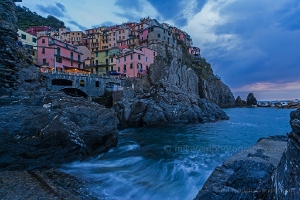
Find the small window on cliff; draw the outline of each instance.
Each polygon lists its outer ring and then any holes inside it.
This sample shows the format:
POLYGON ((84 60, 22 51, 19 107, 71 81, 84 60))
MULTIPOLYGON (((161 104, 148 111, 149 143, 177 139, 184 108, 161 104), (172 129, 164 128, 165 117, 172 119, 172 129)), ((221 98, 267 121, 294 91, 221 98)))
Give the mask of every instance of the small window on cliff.
POLYGON ((96 81, 95 86, 95 87, 99 87, 99 81, 96 81))

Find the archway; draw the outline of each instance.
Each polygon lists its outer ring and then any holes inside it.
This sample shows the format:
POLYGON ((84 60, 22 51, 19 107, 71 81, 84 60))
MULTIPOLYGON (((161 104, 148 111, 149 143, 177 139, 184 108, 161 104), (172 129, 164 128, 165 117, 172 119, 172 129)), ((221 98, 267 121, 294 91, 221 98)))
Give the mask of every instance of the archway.
POLYGON ((86 93, 79 89, 75 88, 65 88, 60 91, 62 91, 66 94, 73 97, 82 97, 87 98, 88 96, 86 93))

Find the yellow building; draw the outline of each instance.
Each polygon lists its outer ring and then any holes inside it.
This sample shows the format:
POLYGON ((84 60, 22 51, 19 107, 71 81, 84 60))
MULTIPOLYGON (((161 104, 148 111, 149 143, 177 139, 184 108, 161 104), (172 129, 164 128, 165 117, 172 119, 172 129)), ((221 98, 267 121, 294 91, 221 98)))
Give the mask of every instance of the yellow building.
POLYGON ((31 54, 33 59, 33 63, 37 64, 37 37, 26 32, 19 29, 18 28, 19 41, 20 39, 22 43, 25 48, 28 49, 29 53, 31 54))

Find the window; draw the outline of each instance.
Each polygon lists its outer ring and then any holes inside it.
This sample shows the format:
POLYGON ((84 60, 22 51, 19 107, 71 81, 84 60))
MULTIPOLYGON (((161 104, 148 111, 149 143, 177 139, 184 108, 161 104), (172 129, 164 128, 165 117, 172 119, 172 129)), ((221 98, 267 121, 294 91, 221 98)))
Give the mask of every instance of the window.
POLYGON ((57 48, 57 55, 60 55, 60 48, 57 48))
POLYGON ((111 66, 111 71, 113 71, 113 66, 111 66))
POLYGON ((120 67, 118 67, 118 72, 120 72, 120 67))
POLYGON ((98 75, 98 67, 96 67, 96 72, 98 75))
POLYGON ((113 58, 112 57, 110 62, 112 63, 113 62, 113 58))
POLYGON ((141 56, 139 55, 138 54, 138 59, 141 60, 141 56))
POLYGON ((126 56, 124 56, 124 62, 126 62, 126 56))
POLYGON ((108 71, 108 67, 106 67, 106 71, 108 71))
POLYGON ((81 65, 82 64, 78 64, 78 69, 80 69, 81 65))
POLYGON ((96 81, 95 83, 95 87, 99 87, 99 81, 96 81))
POLYGON ((42 43, 45 43, 45 39, 42 39, 42 43))
POLYGON ((133 55, 131 53, 130 57, 131 61, 133 59, 133 55))
POLYGON ((82 56, 78 55, 78 61, 82 61, 80 59, 82 58, 80 57, 82 56))
POLYGON ((158 38, 160 38, 160 34, 158 34, 158 38))
POLYGON ((70 52, 70 56, 72 60, 73 58, 73 52, 70 52))
POLYGON ((32 42, 36 43, 36 38, 33 37, 32 40, 32 42))
POLYGON ((145 57, 146 62, 148 62, 148 57, 145 57))
POLYGON ((118 63, 120 63, 120 59, 118 57, 118 63))
POLYGON ((119 34, 121 34, 121 31, 119 31, 119 34))
POLYGON ((123 36, 123 39, 125 39, 125 36, 123 36))
POLYGON ((98 65, 98 60, 96 60, 96 65, 98 65))
POLYGON ((95 56, 98 57, 98 52, 97 53, 96 51, 95 56))
POLYGON ((26 39, 26 35, 25 34, 21 34, 21 38, 24 39, 26 39))
POLYGON ((147 64, 146 66, 146 70, 150 69, 149 68, 147 64))
POLYGON ((124 30, 121 32, 124 33, 124 30))
POLYGON ((43 65, 47 64, 46 63, 46 59, 43 59, 43 65))
POLYGON ((62 58, 58 57, 56 57, 56 62, 61 63, 62 63, 62 58))
POLYGON ((153 52, 153 55, 156 56, 155 52, 153 52))
POLYGON ((133 64, 131 62, 130 67, 131 70, 133 68, 133 64))
POLYGON ((105 54, 105 56, 108 56, 108 51, 106 51, 105 54))
POLYGON ((84 81, 82 80, 80 80, 80 86, 83 87, 84 87, 84 81))
POLYGON ((126 66, 125 64, 123 69, 126 70, 126 66))
POLYGON ((106 65, 108 65, 108 59, 106 59, 106 65))
POLYGON ((73 62, 71 62, 71 66, 73 66, 73 62))
POLYGON ((45 48, 42 48, 42 54, 46 53, 45 52, 45 48))

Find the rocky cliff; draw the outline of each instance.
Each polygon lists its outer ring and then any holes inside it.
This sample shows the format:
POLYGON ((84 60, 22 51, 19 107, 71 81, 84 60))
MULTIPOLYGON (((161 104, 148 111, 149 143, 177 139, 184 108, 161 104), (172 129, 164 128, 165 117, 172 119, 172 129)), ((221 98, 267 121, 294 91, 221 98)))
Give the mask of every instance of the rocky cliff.
POLYGON ((219 120, 228 119, 227 115, 216 105, 208 101, 209 100, 199 98, 198 78, 195 74, 194 71, 183 64, 180 59, 173 57, 173 59, 169 60, 164 57, 157 57, 154 64, 151 66, 150 74, 137 83, 135 88, 135 92, 115 105, 114 108, 117 113, 121 125, 132 125, 137 126, 142 125, 146 126, 182 123, 198 123, 209 122, 219 120))
POLYGON ((0 117, 1 121, 0 130, 0 170, 13 169, 30 169, 38 167, 51 167, 64 162, 83 159, 96 154, 106 151, 117 144, 117 128, 118 120, 114 112, 103 107, 95 103, 90 102, 84 99, 72 98, 60 92, 49 92, 43 84, 43 79, 38 70, 31 62, 30 55, 27 55, 26 50, 16 45, 17 37, 17 29, 16 24, 17 20, 16 7, 12 0, 0 0, 0 49, 1 53, 0 58, 0 117))
POLYGON ((201 98, 205 98, 221 107, 233 107, 235 104, 235 100, 233 94, 228 86, 221 81, 220 78, 212 76, 206 80, 202 78, 200 78, 199 83, 199 94, 201 98))

